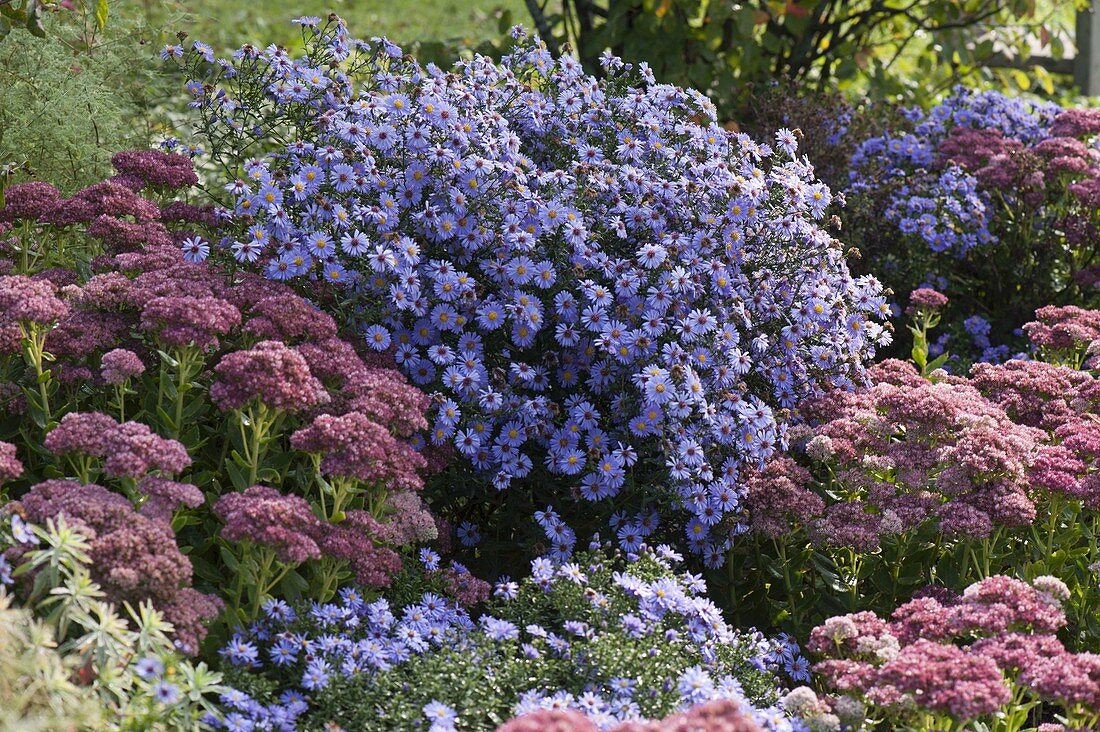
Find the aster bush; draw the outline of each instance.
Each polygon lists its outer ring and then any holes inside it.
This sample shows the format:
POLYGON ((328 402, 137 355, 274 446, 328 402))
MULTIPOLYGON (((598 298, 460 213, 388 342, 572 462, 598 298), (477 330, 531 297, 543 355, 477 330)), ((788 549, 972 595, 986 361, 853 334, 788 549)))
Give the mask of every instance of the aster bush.
POLYGON ((850 276, 841 247, 822 225, 833 196, 797 152, 795 135, 784 129, 770 146, 724 131, 703 94, 657 83, 649 73, 607 55, 601 80, 585 75, 573 57, 553 58, 541 42, 517 32, 517 48, 497 62, 478 56, 449 70, 421 66, 388 41, 354 39, 339 18, 301 18, 305 50, 297 58, 281 48, 243 48, 227 60, 173 46, 167 56, 182 56, 203 138, 232 178, 225 183, 231 232, 221 243, 224 253, 277 281, 328 281, 347 302, 369 347, 393 355, 404 373, 435 396, 428 442, 455 450, 476 480, 447 480, 439 494, 457 520, 480 521, 482 532, 512 541, 511 525, 545 499, 611 500, 635 512, 656 505, 677 518, 668 535, 718 566, 731 534, 740 530, 738 480, 741 467, 767 458, 784 444, 785 410, 823 385, 850 386, 863 380, 862 364, 889 336, 876 321, 886 308, 878 281, 850 276))
POLYGON ((934 344, 934 354, 950 349, 958 372, 974 361, 1001 361, 1028 346, 1020 329, 1039 307, 1096 304, 1098 163, 1095 138, 1100 127, 1095 110, 1066 108, 989 91, 977 92, 960 87, 929 111, 911 110, 886 133, 866 139, 853 154, 847 198, 852 204, 846 233, 865 255, 864 263, 900 294, 925 285, 939 289, 952 299, 945 316, 948 329, 934 344), (894 225, 883 231, 883 219, 894 225))
MULTIPOLYGON (((277 600, 266 605, 264 617, 234 637, 222 652, 230 665, 228 679, 239 688, 224 695, 226 730, 268 724, 277 729, 430 729, 492 730, 516 714, 522 717, 503 729, 533 729, 539 712, 571 710, 581 717, 575 729, 654 729, 643 725, 615 725, 658 718, 713 700, 735 700, 746 718, 743 729, 790 729, 786 714, 774 706, 780 683, 773 670, 796 657, 798 646, 731 629, 705 594, 703 579, 676 568, 682 558, 665 545, 626 557, 597 546, 562 564, 543 557, 532 562, 530 575, 517 582, 501 579, 484 613, 474 617, 441 593, 372 601, 348 589, 334 602, 290 606, 277 600)), ((436 558, 425 557, 430 572, 436 558)))
POLYGON ((182 656, 171 641, 173 627, 150 603, 117 605, 107 602, 105 592, 93 578, 96 559, 95 533, 60 516, 43 527, 28 523, 6 508, 0 533, 0 648, 4 673, 0 679, 0 729, 9 730, 190 730, 211 729, 206 720, 214 718, 221 678, 203 663, 194 664, 182 656), (30 588, 14 584, 19 577, 34 578, 30 588))
POLYGON ((789 693, 783 703, 823 729, 901 729, 979 728, 1012 731, 1036 728, 1037 720, 1049 720, 1040 730, 1093 729, 1100 720, 1100 656, 1066 651, 1056 634, 1067 623, 1062 604, 1071 596, 1065 584, 1051 576, 1038 576, 1027 582, 996 574, 971 585, 958 595, 940 586, 896 608, 886 621, 870 611, 832 617, 813 630, 807 647, 819 660, 812 668, 829 695, 821 699, 805 688, 789 693))
POLYGON ((253 617, 270 597, 330 599, 340 586, 385 587, 402 568, 402 552, 438 538, 437 522, 419 496, 428 460, 413 448, 412 433, 426 429, 427 398, 377 354, 360 355, 341 335, 334 319, 291 289, 203 261, 213 213, 185 199, 197 176, 187 156, 152 150, 119 152, 113 159, 118 175, 65 198, 46 183, 10 187, 0 218, 17 223, 0 284, 0 327, 5 332, 0 368, 7 379, 0 416, 0 436, 6 438, 0 468, 15 508, 39 523, 61 515, 93 532, 94 577, 112 602, 151 602, 174 623, 177 643, 194 654, 222 604, 229 624, 253 617), (48 258, 53 235, 72 243, 67 266, 48 258))

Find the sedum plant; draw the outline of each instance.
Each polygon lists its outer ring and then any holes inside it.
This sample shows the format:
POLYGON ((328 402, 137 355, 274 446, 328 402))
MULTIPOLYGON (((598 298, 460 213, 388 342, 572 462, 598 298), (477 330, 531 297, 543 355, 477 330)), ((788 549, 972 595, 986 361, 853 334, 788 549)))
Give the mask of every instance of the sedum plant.
POLYGON ((438 537, 436 521, 419 495, 428 458, 410 444, 413 433, 424 428, 427 397, 376 354, 362 355, 342 336, 335 320, 301 295, 252 275, 203 260, 212 211, 178 199, 198 181, 190 160, 182 155, 148 150, 119 152, 111 158, 118 175, 67 196, 43 181, 8 187, 0 218, 9 257, 0 258, 0 431, 3 472, 10 481, 2 490, 30 520, 41 523, 61 515, 90 532, 91 573, 111 602, 151 603, 172 622, 180 647, 198 654, 207 623, 224 605, 223 626, 251 619, 270 597, 330 599, 341 586, 385 587, 401 569, 404 550, 438 537))
POLYGON ((173 629, 151 605, 123 605, 124 616, 104 599, 104 594, 89 572, 91 546, 86 535, 62 518, 43 527, 25 523, 18 514, 5 513, 0 546, 7 548, 0 560, 0 663, 5 669, 0 686, 0 727, 12 730, 107 730, 116 731, 207 729, 204 719, 215 712, 214 697, 221 690, 220 676, 205 665, 184 660, 169 636, 173 629), (30 577, 30 586, 9 587, 15 578, 30 577))

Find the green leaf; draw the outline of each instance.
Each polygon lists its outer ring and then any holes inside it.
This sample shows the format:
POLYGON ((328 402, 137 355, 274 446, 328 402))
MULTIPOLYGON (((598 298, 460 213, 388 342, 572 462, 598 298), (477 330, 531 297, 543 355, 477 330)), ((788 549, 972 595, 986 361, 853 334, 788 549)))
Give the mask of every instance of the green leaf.
POLYGON ((13 8, 9 2, 0 2, 0 16, 3 16, 17 23, 22 24, 26 23, 27 16, 24 10, 13 8))
MULTIPOLYGON (((2 41, 10 34, 12 27, 10 23, 6 17, 0 15, 0 41, 2 41)), ((4 199, 3 188, 0 186, 0 207, 4 206, 4 199)))
POLYGON ((96 0, 95 17, 97 28, 101 30, 105 27, 108 17, 109 10, 108 5, 108 0, 96 0))
POLYGON ((934 359, 934 360, 927 364, 927 370, 930 372, 942 367, 949 357, 949 353, 945 351, 944 353, 934 359))
MULTIPOLYGON (((249 487, 247 474, 231 460, 226 460, 225 464, 225 468, 235 489, 239 491, 243 491, 249 487)), ((235 457, 239 457, 234 453, 235 457)))
POLYGON ((40 38, 46 38, 45 28, 41 25, 40 8, 38 0, 29 0, 26 9, 26 26, 28 31, 33 35, 40 38))
POLYGON ((1018 69, 1012 71, 1013 78, 1018 87, 1023 91, 1029 91, 1032 87, 1033 82, 1030 76, 1025 71, 1018 69))
POLYGON ((923 372, 926 364, 926 349, 922 348, 918 345, 914 345, 911 351, 911 358, 921 371, 923 372))
POLYGON ((219 552, 222 560, 225 564, 232 572, 236 572, 239 567, 239 562, 234 552, 227 546, 221 546, 219 552))

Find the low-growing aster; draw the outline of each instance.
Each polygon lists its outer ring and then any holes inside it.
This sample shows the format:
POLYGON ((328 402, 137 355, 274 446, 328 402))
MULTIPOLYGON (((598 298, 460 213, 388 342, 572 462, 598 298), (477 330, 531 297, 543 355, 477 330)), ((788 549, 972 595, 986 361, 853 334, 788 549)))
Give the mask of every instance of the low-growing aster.
POLYGON ((267 699, 254 710, 237 703, 232 710, 256 721, 282 704, 269 690, 300 688, 308 706, 295 720, 304 728, 321 719, 360 729, 393 729, 452 722, 462 730, 495 730, 494 715, 520 717, 507 728, 525 729, 537 716, 524 720, 523 714, 569 709, 594 729, 667 729, 643 723, 710 701, 729 699, 731 704, 686 712, 669 729, 691 729, 708 715, 748 725, 731 729, 791 729, 788 716, 774 707, 776 680, 765 668, 775 668, 769 658, 776 647, 757 634, 742 634, 726 625, 716 607, 701 594, 701 582, 674 569, 680 556, 663 547, 642 549, 632 561, 597 551, 576 555, 575 563, 558 565, 540 558, 516 591, 497 598, 477 621, 452 601, 430 591, 400 607, 382 599, 370 602, 355 592, 343 592, 339 601, 295 607, 270 602, 263 618, 234 637, 222 654, 240 673, 230 674, 251 699, 267 699), (556 679, 561 689, 530 685, 536 679, 556 679), (628 614, 636 619, 637 631, 623 620, 628 614), (582 575, 586 580, 578 585, 571 577, 582 575))

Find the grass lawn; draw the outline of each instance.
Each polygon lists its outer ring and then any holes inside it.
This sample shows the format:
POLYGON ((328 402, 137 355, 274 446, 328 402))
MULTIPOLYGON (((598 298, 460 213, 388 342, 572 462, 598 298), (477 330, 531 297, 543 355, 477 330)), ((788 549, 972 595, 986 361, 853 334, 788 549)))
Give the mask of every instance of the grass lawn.
POLYGON ((299 37, 288 21, 292 18, 307 15, 323 16, 333 11, 346 19, 353 35, 364 38, 383 34, 404 45, 414 42, 445 42, 449 45, 471 46, 500 36, 500 23, 532 25, 523 0, 123 0, 112 4, 112 11, 121 15, 132 13, 144 14, 152 26, 171 31, 184 28, 192 38, 205 40, 220 49, 234 48, 244 43, 263 44, 274 42, 289 44, 299 37))

